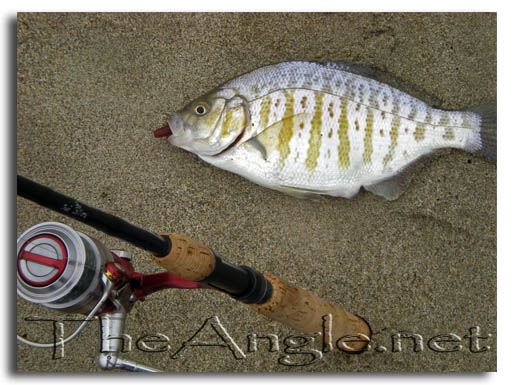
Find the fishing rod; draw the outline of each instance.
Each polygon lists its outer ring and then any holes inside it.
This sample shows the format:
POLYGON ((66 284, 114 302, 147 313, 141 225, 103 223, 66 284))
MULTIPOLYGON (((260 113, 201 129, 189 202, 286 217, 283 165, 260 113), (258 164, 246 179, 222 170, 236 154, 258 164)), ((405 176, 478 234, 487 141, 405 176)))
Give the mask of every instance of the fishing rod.
POLYGON ((135 371, 155 371, 155 369, 126 360, 118 356, 121 350, 120 342, 127 314, 136 302, 157 291, 168 288, 193 289, 211 289, 226 293, 235 299, 249 305, 252 310, 303 333, 314 334, 325 344, 336 344, 339 349, 351 353, 363 352, 370 340, 371 330, 365 320, 269 273, 262 273, 248 266, 236 266, 224 261, 210 248, 198 241, 181 235, 170 233, 156 234, 138 227, 120 218, 97 209, 18 175, 18 195, 67 216, 149 252, 154 260, 168 272, 144 275, 133 270, 130 252, 119 250, 110 250, 97 240, 60 223, 54 222, 41 223, 25 231, 17 240, 18 295, 26 300, 55 310, 85 314, 87 319, 67 338, 51 344, 39 344, 18 336, 18 340, 35 347, 54 347, 65 344, 78 335, 87 322, 95 316, 100 318, 101 340, 99 364, 104 369, 120 368, 135 371), (330 334, 320 333, 326 322, 330 323, 330 334))

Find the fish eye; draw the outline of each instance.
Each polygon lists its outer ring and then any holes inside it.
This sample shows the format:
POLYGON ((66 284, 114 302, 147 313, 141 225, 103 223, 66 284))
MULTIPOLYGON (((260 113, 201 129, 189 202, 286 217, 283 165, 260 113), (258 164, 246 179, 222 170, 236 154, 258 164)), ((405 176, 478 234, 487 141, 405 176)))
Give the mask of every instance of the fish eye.
POLYGON ((198 103, 193 106, 193 110, 195 113, 196 114, 200 116, 205 115, 208 111, 208 105, 205 103, 201 102, 199 103, 198 103))

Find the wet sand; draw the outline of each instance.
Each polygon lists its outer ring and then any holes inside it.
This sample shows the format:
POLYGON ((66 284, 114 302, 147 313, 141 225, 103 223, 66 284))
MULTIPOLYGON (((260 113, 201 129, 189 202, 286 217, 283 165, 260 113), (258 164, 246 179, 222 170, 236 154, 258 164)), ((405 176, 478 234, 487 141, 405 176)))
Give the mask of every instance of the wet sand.
MULTIPOLYGON (((419 170, 407 193, 392 203, 363 191, 355 200, 336 199, 302 200, 260 187, 236 175, 211 167, 191 154, 153 138, 151 131, 163 125, 172 112, 203 93, 244 72, 279 61, 337 59, 377 67, 432 95, 444 109, 462 109, 496 100, 496 14, 26 14, 18 14, 17 170, 20 174, 84 202, 114 214, 151 231, 175 232, 203 241, 232 264, 243 264, 274 274, 366 318, 375 333, 368 352, 350 356, 335 349, 318 357, 319 343, 292 348, 299 333, 256 314, 231 298, 211 291, 164 291, 135 306, 127 321, 126 332, 133 340, 123 357, 171 372, 191 372, 496 371, 496 166, 467 153, 449 149, 435 155, 419 170), (245 355, 237 357, 226 347, 186 347, 173 360, 171 356, 211 317, 216 317, 245 355), (277 335, 280 350, 269 352, 265 340, 259 340, 257 352, 250 351, 253 336, 277 335), (154 334, 160 342, 143 344, 154 334), (145 347, 166 352, 148 352, 145 347)), ((18 371, 97 371, 98 325, 96 321, 62 351, 41 350, 18 344, 17 365, 18 371)), ((144 273, 161 271, 145 252, 18 197, 17 202, 17 234, 42 221, 61 221, 100 240, 110 248, 124 248, 133 252, 135 269, 144 273)), ((17 331, 34 340, 52 342, 53 322, 25 321, 26 317, 61 321, 78 317, 55 313, 17 298, 17 331)), ((221 343, 212 328, 206 326, 196 339, 209 343, 221 343)), ((64 322, 66 335, 77 323, 64 322)))

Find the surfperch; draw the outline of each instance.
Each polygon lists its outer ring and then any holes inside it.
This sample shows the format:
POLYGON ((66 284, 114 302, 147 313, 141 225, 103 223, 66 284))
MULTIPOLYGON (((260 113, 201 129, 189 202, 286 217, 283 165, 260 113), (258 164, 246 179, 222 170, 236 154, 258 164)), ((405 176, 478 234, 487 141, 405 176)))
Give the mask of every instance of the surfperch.
POLYGON ((362 66, 339 62, 320 63, 302 62, 285 62, 258 69, 238 77, 186 105, 183 109, 172 114, 168 124, 154 132, 155 137, 167 137, 171 144, 196 154, 203 160, 215 166, 240 175, 260 185, 298 196, 328 195, 349 198, 354 197, 362 187, 389 200, 397 199, 406 188, 403 175, 417 160, 439 149, 452 147, 476 154, 496 163, 496 104, 480 105, 464 111, 448 111, 435 108, 423 101, 379 80, 374 71, 362 66))

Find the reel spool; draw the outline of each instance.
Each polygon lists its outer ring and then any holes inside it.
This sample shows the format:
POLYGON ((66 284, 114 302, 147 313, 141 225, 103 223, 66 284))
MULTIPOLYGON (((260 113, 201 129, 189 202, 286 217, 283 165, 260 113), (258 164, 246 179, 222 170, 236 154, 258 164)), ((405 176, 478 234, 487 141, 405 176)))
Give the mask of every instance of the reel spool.
POLYGON ((98 241, 63 224, 55 222, 46 222, 34 226, 23 233, 17 240, 17 295, 30 302, 42 305, 51 309, 72 313, 89 313, 99 301, 103 294, 104 288, 101 278, 106 263, 113 260, 111 253, 98 241))
MULTIPOLYGON (((122 347, 120 343, 127 314, 133 303, 124 301, 125 297, 133 292, 129 285, 117 286, 121 281, 105 273, 109 265, 119 269, 111 252, 98 241, 63 224, 55 222, 45 222, 32 227, 26 231, 17 240, 17 294, 25 300, 51 309, 69 313, 80 313, 88 315, 72 334, 66 338, 52 343, 42 343, 31 341, 17 335, 17 340, 30 346, 40 348, 53 348, 67 343, 77 337, 95 315, 99 316, 101 327, 99 365, 106 370, 117 368, 133 371, 143 371, 152 372, 158 370, 118 357, 122 347)), ((127 252, 119 251, 121 258, 130 258, 127 252)), ((157 282, 155 291, 161 287, 162 280, 157 282)), ((171 282, 170 287, 174 287, 171 282)))

